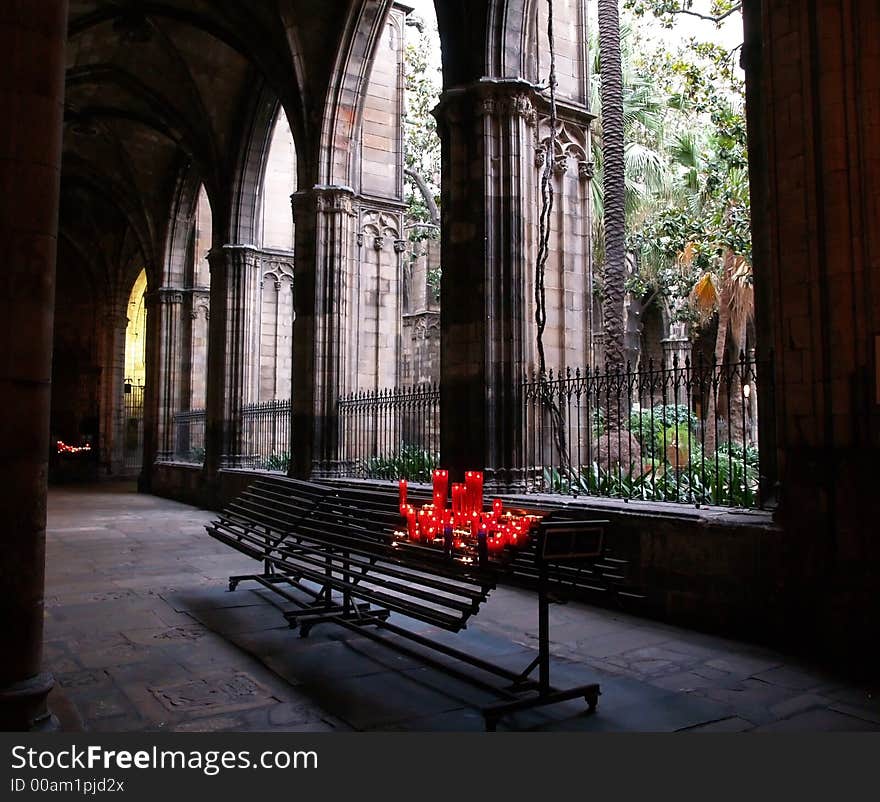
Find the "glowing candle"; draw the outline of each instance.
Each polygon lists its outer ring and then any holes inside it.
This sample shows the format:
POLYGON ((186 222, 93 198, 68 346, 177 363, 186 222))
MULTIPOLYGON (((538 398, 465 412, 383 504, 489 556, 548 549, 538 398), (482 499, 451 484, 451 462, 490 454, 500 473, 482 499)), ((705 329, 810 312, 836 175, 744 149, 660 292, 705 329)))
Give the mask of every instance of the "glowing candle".
POLYGON ((496 520, 500 519, 502 515, 503 509, 503 504, 501 499, 495 499, 493 502, 493 514, 496 520))
POLYGON ((409 538, 414 541, 418 541, 418 537, 416 525, 416 510, 411 506, 407 506, 406 509, 407 526, 409 538))
POLYGON ((399 506, 402 514, 404 514, 407 506, 407 480, 401 479, 399 482, 399 506))
POLYGON ((436 469, 432 473, 433 479, 433 502, 435 509, 440 510, 445 508, 448 492, 448 470, 436 469))
POLYGON ((464 486, 458 483, 452 484, 452 501, 453 523, 456 528, 461 526, 464 486))
POLYGON ((477 511, 482 513, 483 507, 483 472, 471 471, 466 472, 466 488, 467 508, 469 512, 477 511))

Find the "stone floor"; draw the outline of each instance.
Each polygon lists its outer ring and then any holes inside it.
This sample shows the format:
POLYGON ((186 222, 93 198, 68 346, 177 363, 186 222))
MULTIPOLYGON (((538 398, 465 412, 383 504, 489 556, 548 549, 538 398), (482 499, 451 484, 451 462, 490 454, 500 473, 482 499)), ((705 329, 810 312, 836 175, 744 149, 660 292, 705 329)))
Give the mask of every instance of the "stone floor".
MULTIPOLYGON (((228 594, 225 581, 230 574, 253 571, 253 562, 209 538, 203 528, 213 514, 135 492, 131 485, 108 484, 54 490, 50 492, 47 569, 46 662, 58 680, 51 702, 67 728, 97 731, 197 731, 482 730, 479 708, 493 699, 487 694, 339 627, 322 624, 305 641, 286 627, 278 597, 246 585, 228 594)), ((582 703, 568 703, 507 719, 499 728, 602 731, 880 731, 880 685, 860 687, 774 651, 571 602, 550 610, 554 679, 559 685, 600 681, 603 693, 596 715, 583 715, 582 703)), ((497 589, 466 631, 454 636, 432 633, 481 656, 511 667, 528 665, 534 654, 537 624, 534 596, 523 590, 497 589)))

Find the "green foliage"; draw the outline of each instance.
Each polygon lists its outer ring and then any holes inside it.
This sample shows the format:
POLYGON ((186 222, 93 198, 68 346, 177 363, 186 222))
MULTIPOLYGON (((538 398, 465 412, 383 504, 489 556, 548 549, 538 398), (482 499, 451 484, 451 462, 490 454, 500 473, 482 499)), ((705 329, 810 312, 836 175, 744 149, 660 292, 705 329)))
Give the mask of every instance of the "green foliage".
POLYGON ((289 467, 290 459, 290 452, 282 452, 280 453, 274 453, 264 460, 264 470, 282 472, 286 473, 289 467))
POLYGON ((427 282, 428 288, 432 295, 435 302, 439 302, 440 300, 442 276, 442 267, 438 265, 429 267, 427 277, 427 282))
POLYGON ((693 444, 687 467, 677 471, 671 469, 667 463, 657 461, 647 469, 634 465, 625 470, 621 468, 609 470, 595 462, 569 474, 557 469, 544 469, 544 488, 551 493, 570 495, 589 495, 621 499, 754 508, 758 503, 759 476, 756 449, 748 449, 744 463, 740 447, 738 460, 735 456, 736 449, 718 448, 717 457, 703 458, 697 445, 693 444))
MULTIPOLYGON (((684 37, 680 45, 657 44, 639 18, 652 15, 668 28, 685 15, 713 18, 734 16, 739 4, 720 0, 693 8, 692 0, 625 0, 622 45, 627 152, 626 166, 628 251, 634 256, 625 289, 644 304, 663 299, 677 320, 695 324, 701 319, 688 304, 694 286, 707 273, 724 279, 725 254, 731 253, 751 263, 751 240, 744 90, 742 75, 736 68, 736 48, 732 51, 713 42, 684 37)), ((593 183, 596 215, 595 263, 602 273, 601 118, 593 144, 598 176, 593 183)), ((601 75, 594 71, 593 104, 595 109, 601 75)), ((592 57, 596 62, 597 44, 591 41, 592 57)))
POLYGON ((642 464, 609 470, 595 462, 569 474, 557 469, 544 469, 544 487, 549 492, 570 495, 592 495, 631 500, 660 501, 751 508, 757 506, 759 483, 759 453, 756 447, 722 443, 712 455, 703 455, 698 434, 698 419, 683 405, 659 405, 654 408, 631 413, 628 429, 642 446, 642 464), (670 464, 671 446, 678 442, 681 465, 670 464))
POLYGON ((370 458, 363 461, 361 468, 365 478, 382 479, 405 479, 416 482, 428 482, 431 478, 431 472, 439 465, 439 456, 418 446, 412 445, 405 445, 396 454, 384 455, 370 458))
MULTIPOLYGON (((440 142, 435 119, 431 113, 439 101, 441 90, 440 76, 437 69, 432 66, 431 58, 433 42, 440 40, 436 30, 429 34, 423 22, 418 21, 411 27, 418 32, 413 41, 407 44, 405 54, 405 72, 406 106, 404 122, 404 153, 405 165, 423 178, 438 205, 440 200, 440 142)), ((430 222, 430 214, 421 192, 411 178, 407 177, 405 198, 408 208, 407 214, 410 220, 425 223, 430 222)))
POLYGON ((206 452, 205 448, 201 447, 191 448, 187 461, 196 464, 200 464, 204 463, 206 452))
POLYGON ((665 459, 666 447, 675 441, 677 435, 680 445, 693 444, 698 423, 697 417, 684 405, 658 405, 652 408, 630 413, 629 430, 642 447, 642 455, 646 462, 657 459, 665 459))
POLYGON ((624 8, 632 11, 638 17, 642 17, 647 14, 651 14, 658 18, 663 26, 672 29, 678 17, 684 15, 695 17, 720 25, 723 21, 741 9, 742 4, 741 0, 713 0, 707 10, 694 9, 694 0, 624 0, 624 8))

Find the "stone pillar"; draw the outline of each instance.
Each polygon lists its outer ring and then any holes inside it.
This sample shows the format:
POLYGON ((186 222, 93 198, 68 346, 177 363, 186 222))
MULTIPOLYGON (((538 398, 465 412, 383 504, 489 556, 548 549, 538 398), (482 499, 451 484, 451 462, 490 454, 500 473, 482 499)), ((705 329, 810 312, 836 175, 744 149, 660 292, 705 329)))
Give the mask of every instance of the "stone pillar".
POLYGON ((387 203, 383 209, 376 204, 361 205, 357 253, 345 282, 349 287, 347 302, 347 319, 341 331, 345 356, 343 360, 340 392, 346 394, 357 391, 370 391, 396 386, 399 382, 399 361, 402 294, 401 279, 403 254, 406 249, 406 241, 402 239, 403 215, 399 204, 387 203))
POLYGON ((745 41, 743 60, 746 68, 758 346, 775 348, 773 382, 765 370, 759 378, 759 412, 762 473, 767 471, 764 452, 775 444, 781 491, 777 515, 786 537, 784 556, 774 578, 785 605, 777 624, 790 635, 821 646, 826 658, 843 651, 867 671, 872 658, 880 664, 880 592, 880 539, 876 536, 880 499, 875 486, 880 437, 880 231, 880 8, 874 0, 751 0, 744 5, 745 41))
MULTIPOLYGON (((144 411, 144 434, 143 475, 149 477, 154 461, 173 460, 176 452, 174 416, 181 408, 181 357, 182 321, 184 294, 182 290, 174 288, 161 288, 145 295, 147 310, 147 342, 144 411)), ((142 489, 149 489, 149 478, 142 482, 142 489)))
POLYGON ((259 293, 258 253, 252 248, 234 245, 213 248, 208 255, 211 274, 206 411, 206 445, 205 472, 210 481, 221 467, 235 467, 242 463, 242 412, 249 386, 249 366, 254 317, 252 310, 259 293))
POLYGON ((108 476, 121 473, 124 456, 124 406, 123 387, 125 364, 125 338, 127 318, 123 312, 112 311, 103 318, 103 328, 99 356, 101 371, 101 399, 99 406, 101 418, 99 426, 101 445, 101 464, 108 476))
POLYGON ((332 474, 338 438, 337 403, 341 382, 343 353, 341 329, 346 313, 346 287, 355 239, 354 227, 353 191, 347 187, 319 186, 293 194, 292 199, 295 221, 296 242, 294 268, 295 312, 293 345, 294 361, 292 395, 292 449, 289 475, 299 478, 332 474))
POLYGON ((436 112, 443 142, 442 252, 444 257, 441 308, 442 353, 441 364, 441 459, 458 481, 467 469, 484 469, 487 487, 501 489, 519 486, 523 443, 521 379, 525 364, 525 333, 531 308, 526 295, 526 259, 535 211, 531 188, 534 168, 534 93, 530 85, 518 80, 483 80, 475 84, 446 91, 436 112))
MULTIPOLYGON (((590 153, 589 132, 594 116, 584 109, 560 101, 557 106, 552 173, 554 204, 550 221, 551 232, 544 280, 547 318, 543 343, 548 369, 583 368, 588 367, 592 348, 590 325, 592 298, 591 244, 592 230, 590 213, 591 190, 594 168, 590 153)), ((549 103, 541 96, 537 101, 539 115, 534 144, 531 189, 529 197, 527 240, 530 248, 522 253, 527 290, 526 335, 525 353, 530 367, 538 367, 537 326, 534 317, 535 277, 537 256, 538 218, 541 201, 541 184, 551 137, 549 103)))
POLYGON ((0 13, 0 105, 4 110, 0 150, 0 240, 4 245, 3 267, 0 271, 0 396, 5 400, 0 430, 0 516, 4 531, 0 542, 0 622, 0 731, 43 729, 54 724, 44 701, 52 686, 51 676, 41 672, 42 652, 47 474, 49 452, 50 386, 53 339, 53 320, 63 108, 67 3, 10 0, 0 13))
POLYGON ((688 334, 688 324, 680 322, 675 322, 670 325, 668 336, 662 340, 664 355, 665 367, 670 369, 676 364, 683 369, 687 360, 691 358, 693 345, 688 334))

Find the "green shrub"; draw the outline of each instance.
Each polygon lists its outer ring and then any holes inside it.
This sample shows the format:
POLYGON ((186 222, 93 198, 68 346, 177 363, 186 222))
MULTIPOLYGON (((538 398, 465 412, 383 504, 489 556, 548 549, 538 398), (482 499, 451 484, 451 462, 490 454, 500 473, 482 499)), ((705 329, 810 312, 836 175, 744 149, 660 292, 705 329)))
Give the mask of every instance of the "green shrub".
POLYGON ((672 442, 669 429, 676 426, 681 443, 688 442, 687 430, 689 430, 691 443, 695 440, 698 423, 697 417, 684 405, 658 405, 654 407, 641 410, 630 415, 629 430, 642 447, 642 452, 644 460, 665 459, 665 448, 672 442))
MULTIPOLYGON (((705 457, 697 443, 692 440, 687 466, 675 471, 665 459, 646 461, 647 471, 633 464, 627 470, 602 468, 595 462, 569 474, 557 469, 544 469, 544 487, 547 492, 569 495, 591 495, 632 500, 672 502, 752 508, 757 507, 759 486, 758 451, 751 446, 744 451, 741 446, 724 444, 717 450, 717 456, 705 457)), ((687 426, 678 425, 668 436, 671 443, 677 429, 679 437, 686 437, 687 426)))
POLYGON ((274 453, 265 459, 263 466, 265 470, 282 472, 286 473, 289 467, 290 459, 290 452, 284 452, 280 453, 274 453))
POLYGON ((366 478, 389 479, 405 479, 416 482, 429 482, 431 478, 431 473, 439 465, 439 456, 418 446, 409 445, 402 447, 400 451, 394 454, 375 457, 364 460, 362 464, 362 473, 366 478))

